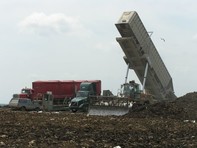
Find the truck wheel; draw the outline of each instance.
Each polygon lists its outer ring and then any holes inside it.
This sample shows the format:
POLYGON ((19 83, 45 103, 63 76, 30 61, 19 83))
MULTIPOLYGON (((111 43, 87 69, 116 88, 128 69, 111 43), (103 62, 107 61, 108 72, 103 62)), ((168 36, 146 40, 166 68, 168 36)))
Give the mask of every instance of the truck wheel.
POLYGON ((35 111, 38 111, 36 112, 40 111, 40 109, 38 106, 36 109, 35 107, 35 111))
POLYGON ((26 111, 26 108, 24 106, 19 109, 22 111, 26 111))
POLYGON ((88 106, 86 106, 83 108, 83 112, 88 112, 88 106))
POLYGON ((74 113, 77 112, 77 109, 72 109, 73 114, 74 113))

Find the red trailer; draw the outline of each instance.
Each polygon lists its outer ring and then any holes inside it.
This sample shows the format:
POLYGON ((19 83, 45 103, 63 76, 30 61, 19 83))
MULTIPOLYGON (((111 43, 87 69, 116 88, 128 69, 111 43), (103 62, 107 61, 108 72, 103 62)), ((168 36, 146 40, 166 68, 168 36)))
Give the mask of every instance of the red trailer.
POLYGON ((40 97, 42 95, 49 91, 53 93, 54 98, 59 99, 70 98, 74 97, 76 92, 79 88, 80 87, 80 83, 75 81, 34 81, 36 82, 32 82, 32 88, 34 92, 33 95, 32 99, 36 99, 40 97))
POLYGON ((48 92, 52 92, 54 99, 54 104, 62 104, 65 100, 66 99, 68 101, 75 97, 76 93, 80 88, 80 84, 83 82, 94 82, 96 86, 96 91, 97 95, 100 95, 101 93, 101 81, 99 80, 67 80, 63 81, 55 80, 50 80, 48 81, 38 81, 32 82, 32 89, 28 88, 26 88, 22 89, 21 94, 17 94, 13 95, 16 97, 23 98, 28 98, 32 100, 42 100, 43 95, 47 93, 48 92))

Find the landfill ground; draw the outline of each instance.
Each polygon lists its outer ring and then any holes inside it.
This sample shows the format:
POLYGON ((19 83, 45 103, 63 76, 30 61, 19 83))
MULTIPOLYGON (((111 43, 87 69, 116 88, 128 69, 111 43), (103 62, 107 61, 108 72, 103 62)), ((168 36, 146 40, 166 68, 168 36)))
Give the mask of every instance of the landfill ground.
POLYGON ((189 93, 172 102, 161 102, 141 109, 123 116, 88 116, 84 113, 58 112, 36 112, 12 111, 8 108, 0 108, 0 147, 11 148, 25 148, 29 147, 52 148, 112 148, 121 148, 158 147, 170 148, 168 147, 180 148, 197 147, 197 93, 189 93))

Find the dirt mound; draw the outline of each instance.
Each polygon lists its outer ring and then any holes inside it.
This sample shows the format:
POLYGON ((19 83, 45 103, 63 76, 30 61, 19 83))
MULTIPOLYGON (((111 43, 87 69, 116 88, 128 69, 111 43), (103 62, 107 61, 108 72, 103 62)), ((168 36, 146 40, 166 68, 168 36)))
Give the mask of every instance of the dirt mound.
POLYGON ((155 117, 167 118, 182 119, 180 120, 186 119, 190 119, 192 120, 197 119, 197 93, 195 92, 191 93, 189 93, 183 96, 178 98, 174 101, 168 102, 170 101, 164 101, 156 103, 157 104, 149 105, 145 106, 136 110, 131 110, 127 116, 140 118, 155 117))
POLYGON ((26 148, 30 147, 51 148, 57 147, 62 148, 82 148, 80 147, 89 148, 95 148, 99 147, 108 148, 113 148, 117 146, 122 148, 155 147, 197 147, 197 124, 195 120, 197 116, 197 93, 189 93, 179 98, 172 102, 162 102, 142 108, 125 116, 88 116, 84 113, 58 112, 32 112, 12 111, 8 109, 0 109, 0 147, 11 148, 26 148))
POLYGON ((20 112, 5 110, 0 110, 0 147, 11 148, 33 147, 48 148, 52 148, 56 147, 63 148, 82 148, 80 147, 89 148, 113 148, 117 146, 123 148, 154 147, 197 147, 197 124, 187 121, 163 118, 133 118, 122 116, 107 116, 103 117, 97 116, 88 116, 85 114, 78 113, 74 114, 69 112, 42 113, 32 112, 20 112))
POLYGON ((171 118, 182 119, 186 118, 187 114, 182 107, 176 106, 178 105, 174 102, 161 102, 151 105, 144 106, 143 108, 138 109, 134 110, 130 110, 129 114, 128 114, 125 116, 140 118, 147 118, 154 117, 167 118, 171 118))
POLYGON ((179 97, 176 101, 177 106, 182 107, 187 114, 188 119, 197 119, 197 92, 191 92, 193 93, 189 93, 181 97, 179 97))

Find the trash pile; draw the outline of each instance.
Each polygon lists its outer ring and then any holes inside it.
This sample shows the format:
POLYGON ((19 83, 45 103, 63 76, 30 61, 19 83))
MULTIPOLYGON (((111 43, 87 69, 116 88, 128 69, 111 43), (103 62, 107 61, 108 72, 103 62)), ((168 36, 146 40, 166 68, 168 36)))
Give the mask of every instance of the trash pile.
POLYGON ((141 110, 135 111, 123 116, 88 116, 83 113, 59 112, 36 112, 14 111, 4 108, 0 110, 0 147, 11 148, 16 147, 33 147, 52 148, 57 147, 62 148, 66 147, 73 148, 94 148, 98 147, 109 148, 125 148, 130 147, 134 148, 143 147, 197 147, 197 93, 189 93, 172 102, 161 102, 153 105, 147 106, 141 110))
POLYGON ((128 114, 125 116, 141 118, 156 117, 164 118, 181 119, 179 120, 188 119, 193 119, 191 120, 197 119, 197 93, 195 92, 191 93, 189 93, 179 98, 178 98, 174 101, 168 102, 170 101, 165 101, 159 102, 155 104, 144 106, 145 107, 138 109, 140 110, 130 110, 129 114, 128 114))

